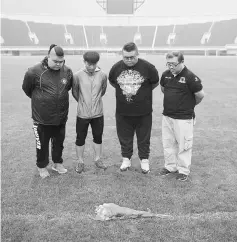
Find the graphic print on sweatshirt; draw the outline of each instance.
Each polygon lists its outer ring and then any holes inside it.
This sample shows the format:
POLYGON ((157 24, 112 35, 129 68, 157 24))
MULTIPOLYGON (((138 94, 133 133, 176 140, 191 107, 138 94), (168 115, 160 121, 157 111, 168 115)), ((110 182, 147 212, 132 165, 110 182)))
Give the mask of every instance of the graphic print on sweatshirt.
POLYGON ((140 75, 140 74, 138 71, 134 70, 126 70, 122 72, 121 73, 117 78, 117 82, 122 90, 123 94, 124 95, 126 96, 126 100, 129 102, 133 101, 132 100, 132 96, 136 95, 137 93, 137 92, 141 86, 141 85, 144 81, 144 77, 140 75))

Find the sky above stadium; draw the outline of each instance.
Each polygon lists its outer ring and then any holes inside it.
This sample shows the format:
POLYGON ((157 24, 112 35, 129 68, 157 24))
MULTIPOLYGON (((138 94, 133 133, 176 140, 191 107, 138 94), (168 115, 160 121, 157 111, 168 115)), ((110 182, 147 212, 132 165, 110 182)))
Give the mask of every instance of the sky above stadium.
MULTIPOLYGON (((77 17, 90 16, 102 16, 107 14, 104 11, 96 2, 96 0, 1 0, 1 12, 4 14, 14 15, 15 14, 40 15, 65 16, 77 17)), ((211 15, 237 15, 237 0, 167 0, 146 0, 142 6, 137 10, 135 14, 139 16, 163 16, 167 17, 180 16, 191 16, 196 15, 200 16, 211 15)))

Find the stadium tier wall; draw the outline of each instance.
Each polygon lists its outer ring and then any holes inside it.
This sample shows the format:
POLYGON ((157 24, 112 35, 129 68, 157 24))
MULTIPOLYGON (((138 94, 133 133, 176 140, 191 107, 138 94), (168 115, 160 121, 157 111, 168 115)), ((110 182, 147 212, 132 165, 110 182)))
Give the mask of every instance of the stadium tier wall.
POLYGON ((20 20, 12 20, 5 18, 1 18, 1 45, 3 50, 11 49, 18 53, 22 50, 31 49, 40 50, 44 51, 44 49, 53 43, 66 47, 69 50, 74 50, 97 49, 103 51, 111 51, 109 50, 119 51, 126 42, 135 41, 141 50, 157 52, 167 51, 168 48, 181 49, 187 52, 205 53, 226 54, 225 45, 237 45, 236 41, 237 33, 237 19, 227 20, 211 23, 213 22, 180 25, 158 26, 82 26, 54 24, 48 23, 24 22, 20 20), (204 33, 210 33, 209 39, 201 43, 204 33), (168 40, 173 32, 173 39, 168 40))

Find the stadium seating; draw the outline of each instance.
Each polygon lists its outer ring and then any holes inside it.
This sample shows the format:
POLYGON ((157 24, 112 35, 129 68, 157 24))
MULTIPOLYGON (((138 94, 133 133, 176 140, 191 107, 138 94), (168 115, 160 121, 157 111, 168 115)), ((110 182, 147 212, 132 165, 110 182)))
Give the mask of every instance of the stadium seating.
POLYGON ((207 45, 212 46, 223 46, 227 44, 233 44, 237 35, 237 19, 231 19, 233 20, 228 20, 217 22, 214 25, 212 29, 211 34, 210 40, 207 44, 207 45))
POLYGON ((35 32, 39 40, 39 45, 42 46, 48 46, 53 43, 57 43, 59 45, 67 45, 66 41, 64 37, 64 29, 63 25, 46 23, 42 23, 28 22, 29 28, 30 26, 31 31, 35 32))
POLYGON ((154 48, 155 47, 167 46, 167 40, 169 35, 172 31, 173 30, 173 26, 158 26, 157 31, 155 42, 154 48))
POLYGON ((4 41, 2 44, 4 46, 28 46, 33 45, 28 36, 28 30, 24 22, 23 22, 19 20, 12 20, 4 18, 1 18, 1 35, 4 41))
POLYGON ((104 28, 104 32, 107 34, 108 44, 109 47, 121 47, 123 44, 134 40, 134 36, 136 32, 137 28, 132 26, 133 27, 123 26, 125 27, 109 26, 105 26, 104 28))
POLYGON ((152 45, 155 29, 155 26, 144 26, 140 27, 141 36, 142 38, 140 46, 143 47, 151 47, 152 45))
POLYGON ((200 23, 198 24, 193 24, 181 25, 177 25, 175 29, 176 37, 175 36, 174 46, 200 46, 201 44, 201 39, 204 33, 207 32, 210 27, 211 23, 200 23))
POLYGON ((86 26, 85 28, 87 37, 88 45, 88 46, 93 47, 99 47, 103 46, 102 42, 100 40, 100 34, 102 33, 101 28, 102 27, 96 26, 86 26))
POLYGON ((83 26, 69 25, 67 25, 67 30, 70 34, 71 32, 72 37, 74 41, 74 45, 80 47, 86 47, 86 42, 83 30, 83 26))
POLYGON ((169 45, 176 46, 216 46, 224 46, 227 44, 234 44, 237 36, 237 19, 221 21, 217 22, 197 23, 182 25, 157 26, 156 37, 155 32, 156 26, 88 26, 67 25, 46 23, 24 22, 20 20, 12 20, 5 18, 1 18, 1 25, 2 29, 1 34, 1 45, 6 46, 48 46, 53 43, 64 46, 75 46, 83 48, 90 47, 88 48, 99 47, 119 48, 125 43, 132 41, 136 42, 138 46, 151 49, 155 35, 154 48, 165 47, 169 45), (208 37, 205 42, 201 43, 201 39, 206 32, 208 33, 208 37), (167 42, 169 35, 171 39, 170 43, 167 42))

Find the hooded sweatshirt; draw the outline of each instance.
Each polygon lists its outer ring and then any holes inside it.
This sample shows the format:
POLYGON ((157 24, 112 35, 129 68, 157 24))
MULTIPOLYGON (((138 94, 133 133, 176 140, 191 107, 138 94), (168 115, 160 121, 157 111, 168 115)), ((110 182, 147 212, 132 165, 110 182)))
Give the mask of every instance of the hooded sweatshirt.
POLYGON ((98 66, 93 73, 89 73, 85 67, 74 74, 73 82, 73 86, 72 93, 75 99, 78 103, 77 110, 77 116, 81 118, 88 119, 95 118, 103 116, 103 109, 102 96, 105 94, 107 86, 107 76, 98 66))

